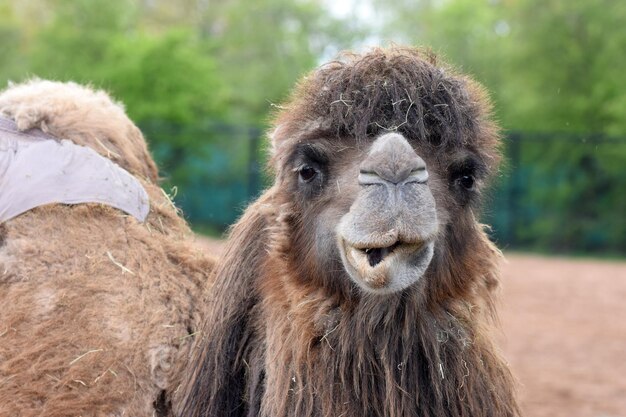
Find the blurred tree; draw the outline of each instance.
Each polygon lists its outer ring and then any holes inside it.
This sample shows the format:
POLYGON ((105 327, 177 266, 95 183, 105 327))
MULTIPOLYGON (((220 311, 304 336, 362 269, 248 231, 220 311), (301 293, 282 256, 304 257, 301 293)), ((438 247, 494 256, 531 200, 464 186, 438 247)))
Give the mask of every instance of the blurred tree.
POLYGON ((228 110, 226 119, 241 123, 264 123, 272 103, 281 102, 298 78, 318 64, 321 56, 332 56, 364 34, 353 22, 332 17, 319 0, 259 0, 252 2, 241 0, 183 0, 176 2, 165 0, 144 0, 139 3, 139 27, 149 32, 158 32, 174 25, 183 25, 196 31, 204 48, 204 53, 216 61, 221 85, 225 91, 223 104, 228 110))
POLYGON ((516 47, 514 74, 532 96, 527 107, 521 110, 519 127, 531 125, 535 129, 626 134, 626 83, 623 78, 626 65, 626 32, 623 27, 626 20, 626 2, 615 0, 579 1, 557 0, 522 0, 511 12, 516 18, 511 47, 516 47))
MULTIPOLYGON (((0 63, 0 83, 5 84, 7 80, 21 81, 32 76, 89 83, 108 90, 125 105, 129 114, 147 134, 152 149, 170 185, 179 185, 181 200, 185 209, 207 208, 207 199, 196 199, 201 195, 208 195, 210 200, 238 200, 233 205, 242 206, 248 193, 257 192, 245 174, 260 152, 256 142, 258 128, 250 126, 263 123, 273 103, 283 99, 297 78, 317 64, 321 54, 329 54, 350 42, 353 32, 350 26, 328 16, 318 0, 264 0, 253 2, 240 0, 50 0, 0 0, 0 49, 5 55, 0 63), (206 184, 221 175, 228 184, 209 194, 187 190, 205 190, 206 184), (240 127, 222 128, 225 120, 240 127)), ((231 217, 218 223, 232 220, 233 210, 222 207, 231 217)))
POLYGON ((41 0, 42 9, 54 11, 50 14, 42 13, 38 30, 26 37, 20 29, 26 31, 28 18, 23 14, 29 4, 13 3, 13 7, 1 4, 11 13, 5 23, 0 19, 0 36, 6 37, 13 36, 17 41, 6 44, 14 46, 15 65, 7 66, 8 59, 0 68, 0 76, 18 81, 33 76, 58 80, 69 80, 90 84, 110 91, 115 98, 125 104, 129 116, 149 133, 148 138, 160 164, 170 178, 172 184, 186 184, 196 173, 185 170, 186 155, 203 152, 210 137, 182 127, 196 124, 207 118, 223 118, 225 113, 223 92, 216 66, 195 33, 194 28, 182 29, 171 27, 161 32, 148 33, 138 29, 138 10, 136 2, 125 0, 41 0), (149 129, 155 126, 168 125, 168 134, 155 134, 149 129))
POLYGON ((207 118, 223 118, 226 111, 224 104, 223 92, 214 61, 203 53, 201 45, 195 37, 186 31, 170 31, 158 38, 154 38, 138 35, 131 38, 114 37, 110 42, 106 60, 115 63, 106 75, 104 84, 124 100, 130 114, 135 120, 142 121, 154 119, 184 123, 190 123, 207 118))
POLYGON ((20 47, 23 41, 23 35, 15 17, 14 12, 6 0, 0 0, 0 56, 2 56, 2 75, 8 79, 18 77, 25 66, 23 54, 20 54, 20 47))
MULTIPOLYGON (((147 133, 153 150, 171 184, 179 185, 185 209, 200 214, 212 201, 223 200, 225 205, 244 204, 245 172, 259 149, 249 140, 252 125, 264 124, 273 104, 283 101, 294 82, 305 72, 348 46, 381 39, 430 46, 463 71, 471 73, 491 91, 501 123, 507 129, 550 132, 569 131, 579 135, 567 140, 552 133, 534 141, 524 141, 520 158, 513 161, 512 171, 519 187, 520 240, 561 247, 578 247, 592 235, 597 248, 624 245, 625 221, 615 222, 615 213, 624 213, 626 202, 621 191, 626 185, 623 164, 626 148, 609 143, 590 146, 575 140, 587 132, 626 135, 626 85, 623 80, 626 44, 626 2, 617 0, 578 1, 564 0, 411 0, 351 2, 355 7, 367 7, 367 13, 354 13, 344 18, 333 17, 324 6, 329 0, 49 0, 0 0, 0 85, 34 76, 90 83, 108 90, 127 106, 129 114, 147 133), (186 193, 186 189, 202 190, 222 174, 219 184, 208 193, 201 191, 186 193), (229 129, 215 120, 231 123, 229 129)), ((506 197, 512 178, 504 177, 498 193, 506 197)), ((233 220, 225 217, 218 224, 233 220)))
POLYGON ((90 83, 110 90, 114 96, 126 104, 131 117, 138 122, 155 119, 183 122, 193 122, 208 115, 219 116, 219 97, 216 69, 212 59, 205 55, 196 37, 188 31, 170 29, 160 35, 145 35, 136 30, 136 7, 129 0, 55 0, 56 12, 51 22, 34 39, 31 55, 31 71, 41 77, 90 83))
POLYGON ((623 215, 626 205, 623 190, 626 185, 626 143, 617 139, 602 139, 603 135, 626 136, 626 83, 624 79, 626 40, 626 2, 615 0, 582 1, 556 0, 399 0, 392 3, 372 0, 384 22, 383 37, 398 41, 431 46, 463 71, 468 72, 488 87, 496 104, 496 113, 505 129, 524 131, 517 143, 519 150, 512 155, 510 175, 502 177, 494 194, 498 212, 490 213, 502 242, 510 242, 551 251, 614 251, 626 254, 626 221, 623 215))
POLYGON ((322 55, 328 55, 346 47, 358 36, 358 31, 349 22, 336 19, 328 15, 319 2, 314 0, 259 0, 252 2, 241 0, 210 1, 212 7, 205 7, 200 30, 207 43, 210 53, 218 62, 223 82, 230 91, 228 106, 233 120, 264 121, 272 103, 278 103, 286 98, 288 92, 299 77, 317 65, 322 55))

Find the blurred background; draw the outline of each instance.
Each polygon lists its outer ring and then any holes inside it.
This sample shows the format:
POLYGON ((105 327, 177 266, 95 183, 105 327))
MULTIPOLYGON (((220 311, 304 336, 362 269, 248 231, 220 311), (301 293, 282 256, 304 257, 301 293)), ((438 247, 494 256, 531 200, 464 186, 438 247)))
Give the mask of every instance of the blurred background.
POLYGON ((489 88, 504 135, 503 148, 507 161, 484 206, 483 221, 491 226, 491 237, 506 253, 503 318, 505 351, 521 380, 523 404, 529 416, 626 416, 626 294, 626 122, 626 2, 622 0, 345 0, 0 0, 0 85, 37 77, 82 82, 103 88, 125 104, 130 116, 144 132, 170 191, 195 230, 218 238, 268 182, 263 171, 265 152, 264 134, 274 107, 281 104, 298 78, 343 50, 395 43, 427 46, 489 88))

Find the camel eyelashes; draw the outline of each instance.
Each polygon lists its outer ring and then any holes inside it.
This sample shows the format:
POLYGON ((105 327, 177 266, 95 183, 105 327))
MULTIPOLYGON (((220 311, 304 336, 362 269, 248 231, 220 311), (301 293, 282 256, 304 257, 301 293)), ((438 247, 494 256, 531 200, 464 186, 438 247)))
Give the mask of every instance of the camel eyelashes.
POLYGON ((310 161, 322 166, 326 165, 328 162, 328 158, 326 154, 322 150, 317 147, 309 144, 299 147, 297 152, 301 160, 310 161))

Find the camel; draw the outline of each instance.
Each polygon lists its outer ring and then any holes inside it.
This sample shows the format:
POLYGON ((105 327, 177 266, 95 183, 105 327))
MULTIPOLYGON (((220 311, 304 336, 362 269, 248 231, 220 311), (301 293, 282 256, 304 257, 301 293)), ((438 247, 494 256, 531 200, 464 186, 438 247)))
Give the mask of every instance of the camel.
POLYGON ((179 387, 193 338, 200 327, 204 311, 203 292, 210 283, 214 260, 202 252, 185 221, 159 185, 158 173, 142 135, 125 114, 122 105, 113 101, 106 93, 72 83, 35 80, 9 87, 0 94, 0 215, 7 215, 0 224, 0 416, 167 416, 173 392, 179 387), (49 195, 57 180, 45 183, 47 174, 67 181, 69 194, 49 195), (137 189, 138 194, 118 193, 122 186, 108 187, 105 182, 122 179, 122 185, 137 189), (18 162, 27 172, 18 179, 14 173, 18 162), (150 201, 139 201, 139 207, 128 207, 144 196, 150 201), (35 149, 36 159, 21 151, 35 149), (106 169, 110 177, 96 178, 106 169), (4 199, 8 188, 16 192, 4 199), (24 196, 25 205, 18 204, 24 196))
POLYGON ((206 317, 186 370, 187 383, 174 396, 174 415, 189 417, 263 416, 370 417, 518 417, 514 378, 494 343, 496 290, 499 282, 498 265, 501 255, 477 219, 483 190, 496 173, 500 161, 498 132, 486 93, 476 82, 458 73, 427 51, 407 47, 376 48, 362 54, 347 53, 307 75, 275 117, 272 130, 269 168, 275 182, 244 214, 232 229, 208 294, 206 317))

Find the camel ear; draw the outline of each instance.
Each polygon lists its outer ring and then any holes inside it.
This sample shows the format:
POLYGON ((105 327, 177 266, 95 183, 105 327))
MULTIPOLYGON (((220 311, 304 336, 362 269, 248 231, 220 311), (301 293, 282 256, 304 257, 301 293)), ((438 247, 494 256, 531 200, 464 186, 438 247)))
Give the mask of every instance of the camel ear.
POLYGON ((283 136, 285 132, 284 124, 278 124, 275 128, 268 133, 268 137, 270 145, 270 157, 274 157, 279 149, 279 144, 284 142, 284 138, 283 136))

